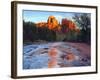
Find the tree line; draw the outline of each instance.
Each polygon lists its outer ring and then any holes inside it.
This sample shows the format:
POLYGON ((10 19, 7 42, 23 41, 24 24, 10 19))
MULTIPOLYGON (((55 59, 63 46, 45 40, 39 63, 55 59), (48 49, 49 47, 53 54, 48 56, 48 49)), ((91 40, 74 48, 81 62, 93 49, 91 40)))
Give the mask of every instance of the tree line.
POLYGON ((64 41, 79 42, 84 42, 90 44, 91 40, 91 28, 90 28, 91 26, 90 17, 89 15, 84 13, 84 14, 79 15, 75 14, 74 18, 73 16, 74 23, 78 26, 78 30, 74 29, 75 27, 75 25, 71 26, 72 25, 68 25, 68 19, 66 18, 62 19, 61 24, 60 23, 61 28, 60 31, 56 31, 48 29, 48 28, 49 27, 45 26, 41 28, 42 27, 37 27, 37 25, 35 23, 31 22, 27 22, 23 21, 23 41, 26 42, 34 42, 39 40, 48 41, 54 42, 55 41, 64 41))

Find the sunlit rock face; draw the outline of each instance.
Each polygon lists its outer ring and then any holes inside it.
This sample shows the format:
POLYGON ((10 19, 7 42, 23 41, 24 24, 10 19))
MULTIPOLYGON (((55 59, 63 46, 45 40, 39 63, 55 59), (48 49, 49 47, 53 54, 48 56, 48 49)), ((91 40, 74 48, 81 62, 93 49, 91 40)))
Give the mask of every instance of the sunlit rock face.
POLYGON ((66 19, 62 19, 62 26, 66 26, 68 30, 75 30, 76 28, 76 24, 72 21, 65 18, 66 19))
POLYGON ((61 28, 60 24, 59 24, 57 19, 53 16, 49 16, 47 20, 47 22, 41 22, 37 23, 37 27, 46 27, 51 30, 56 30, 57 31, 61 29, 61 28))
POLYGON ((47 19, 48 28, 52 30, 53 29, 55 29, 59 27, 59 24, 57 20, 54 16, 49 16, 48 21, 47 19))
POLYGON ((79 32, 80 31, 76 25, 73 21, 66 19, 68 18, 62 19, 61 23, 58 23, 60 22, 56 19, 57 18, 53 16, 49 16, 46 22, 39 22, 36 24, 38 28, 39 27, 44 28, 45 27, 49 29, 49 30, 58 31, 56 32, 61 32, 61 31, 65 33, 71 30, 73 30, 77 32, 79 32))
POLYGON ((39 22, 38 24, 37 22, 37 27, 47 27, 47 23, 45 22, 39 22))

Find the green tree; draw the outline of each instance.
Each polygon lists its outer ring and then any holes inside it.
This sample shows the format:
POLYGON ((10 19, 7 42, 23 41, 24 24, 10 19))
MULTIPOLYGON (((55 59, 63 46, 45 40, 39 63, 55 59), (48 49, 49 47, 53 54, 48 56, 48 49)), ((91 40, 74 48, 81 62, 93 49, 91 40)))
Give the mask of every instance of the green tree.
POLYGON ((75 14, 73 18, 78 26, 79 26, 80 30, 80 34, 78 40, 84 42, 89 43, 90 45, 91 35, 91 20, 90 22, 91 18, 90 14, 84 13, 80 14, 75 14))

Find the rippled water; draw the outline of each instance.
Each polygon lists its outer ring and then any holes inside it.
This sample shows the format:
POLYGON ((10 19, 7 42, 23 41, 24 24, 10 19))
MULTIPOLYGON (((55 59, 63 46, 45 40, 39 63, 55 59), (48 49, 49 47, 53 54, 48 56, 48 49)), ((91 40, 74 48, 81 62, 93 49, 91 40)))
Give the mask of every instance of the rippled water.
POLYGON ((81 54, 81 50, 80 52, 77 48, 70 45, 66 43, 62 42, 56 42, 56 43, 40 44, 25 45, 23 48, 23 69, 33 69, 46 68, 50 68, 65 67, 69 67, 84 66, 89 66, 91 65, 90 62, 91 64, 90 60, 90 56, 87 56, 83 54, 81 54))

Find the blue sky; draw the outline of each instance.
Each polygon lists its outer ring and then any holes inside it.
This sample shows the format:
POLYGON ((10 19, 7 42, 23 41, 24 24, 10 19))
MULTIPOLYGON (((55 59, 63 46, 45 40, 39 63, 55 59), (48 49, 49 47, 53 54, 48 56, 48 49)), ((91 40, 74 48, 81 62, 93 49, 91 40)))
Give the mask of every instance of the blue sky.
POLYGON ((26 22, 30 21, 33 22, 37 23, 40 22, 46 22, 49 16, 51 16, 51 15, 56 17, 56 18, 60 23, 62 19, 63 18, 72 19, 72 17, 73 17, 75 13, 67 12, 57 12, 43 11, 37 11, 27 10, 23 10, 23 20, 26 22))

